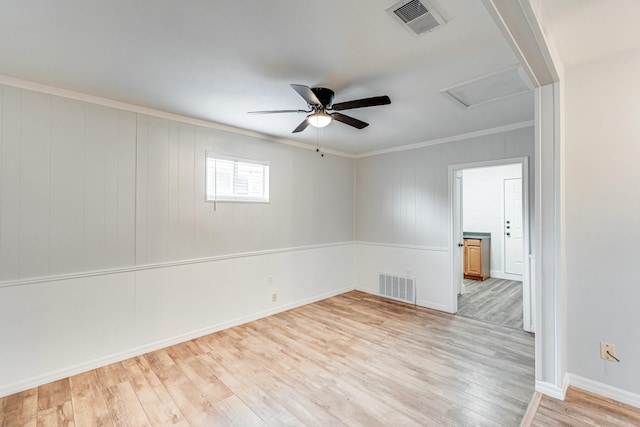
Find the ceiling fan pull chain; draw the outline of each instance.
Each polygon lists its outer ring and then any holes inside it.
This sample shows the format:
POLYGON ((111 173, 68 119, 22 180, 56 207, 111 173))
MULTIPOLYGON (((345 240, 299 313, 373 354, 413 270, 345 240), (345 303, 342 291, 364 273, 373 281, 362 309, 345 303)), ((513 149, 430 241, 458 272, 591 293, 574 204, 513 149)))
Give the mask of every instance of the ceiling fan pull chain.
POLYGON ((322 129, 322 132, 324 132, 324 128, 322 128, 316 127, 316 152, 320 154, 321 157, 324 157, 324 153, 321 153, 319 149, 319 133, 322 129))

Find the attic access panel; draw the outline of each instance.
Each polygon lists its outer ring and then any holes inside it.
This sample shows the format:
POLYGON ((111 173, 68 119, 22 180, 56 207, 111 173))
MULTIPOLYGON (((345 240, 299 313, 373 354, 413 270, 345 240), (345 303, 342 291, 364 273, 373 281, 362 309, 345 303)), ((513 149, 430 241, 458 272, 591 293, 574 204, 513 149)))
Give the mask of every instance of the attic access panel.
POLYGON ((520 67, 514 67, 489 74, 476 79, 447 88, 439 91, 459 105, 466 109, 520 94, 527 92, 533 88, 524 75, 520 67))

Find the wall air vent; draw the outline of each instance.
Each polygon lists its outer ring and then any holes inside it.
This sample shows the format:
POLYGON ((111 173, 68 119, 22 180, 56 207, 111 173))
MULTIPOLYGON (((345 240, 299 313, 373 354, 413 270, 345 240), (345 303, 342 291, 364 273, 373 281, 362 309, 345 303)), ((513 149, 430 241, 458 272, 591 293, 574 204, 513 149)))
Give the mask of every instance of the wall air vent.
POLYGON ((416 298, 415 279, 410 277, 401 276, 383 273, 379 273, 379 295, 388 298, 395 300, 416 305, 416 298))
POLYGON ((407 29, 412 33, 416 35, 420 35, 429 32, 445 23, 443 19, 435 9, 425 0, 404 0, 387 9, 387 12, 397 20, 407 29))

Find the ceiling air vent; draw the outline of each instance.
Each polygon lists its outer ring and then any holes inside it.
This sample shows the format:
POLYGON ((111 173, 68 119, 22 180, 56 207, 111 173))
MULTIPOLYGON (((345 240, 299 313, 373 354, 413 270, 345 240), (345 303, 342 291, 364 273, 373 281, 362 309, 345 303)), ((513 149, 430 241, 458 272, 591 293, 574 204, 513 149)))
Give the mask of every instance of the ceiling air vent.
POLYGON ((393 16, 415 35, 420 35, 429 32, 445 23, 443 19, 433 7, 425 0, 404 0, 387 9, 388 13, 393 16))

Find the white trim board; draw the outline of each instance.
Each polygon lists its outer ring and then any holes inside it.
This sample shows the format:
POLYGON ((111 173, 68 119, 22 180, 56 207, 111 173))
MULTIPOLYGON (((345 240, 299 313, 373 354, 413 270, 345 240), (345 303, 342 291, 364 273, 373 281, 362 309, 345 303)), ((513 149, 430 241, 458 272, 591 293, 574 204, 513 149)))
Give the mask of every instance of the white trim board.
POLYGON ((582 389, 589 392, 626 404, 639 408, 640 408, 640 394, 634 393, 624 390, 593 380, 577 375, 569 373, 568 376, 570 386, 582 389))
POLYGON ((521 275, 506 273, 502 271, 496 270, 491 270, 490 273, 490 277, 499 279, 517 281, 521 281, 523 280, 523 276, 521 275))
POLYGON ((367 246, 375 246, 396 248, 405 249, 419 250, 428 251, 443 252, 447 252, 450 250, 445 247, 434 247, 414 245, 393 244, 385 243, 374 242, 360 241, 355 241, 352 243, 367 246))
POLYGON ((567 390, 569 385, 568 376, 565 374, 562 386, 560 387, 554 384, 536 380, 535 385, 535 390, 549 396, 560 400, 564 400, 566 395, 567 390))
POLYGON ((353 241, 301 246, 240 253, 231 254, 208 257, 174 261, 152 264, 146 264, 122 268, 99 270, 58 275, 46 276, 24 279, 0 282, 0 288, 6 287, 27 285, 31 284, 89 277, 139 271, 193 264, 234 259, 300 251, 352 245, 353 241))
POLYGON ((355 155, 354 158, 361 158, 396 152, 421 148, 429 146, 462 140, 480 137, 495 134, 502 133, 534 126, 534 120, 522 122, 481 130, 473 132, 446 137, 422 142, 384 149, 367 152, 355 155))
POLYGON ((85 372, 94 369, 144 354, 206 335, 266 317, 339 295, 353 290, 352 285, 343 288, 280 306, 276 308, 262 311, 248 316, 241 317, 204 328, 157 341, 153 343, 110 355, 48 373, 5 385, 0 387, 0 397, 6 396, 35 387, 85 372))

